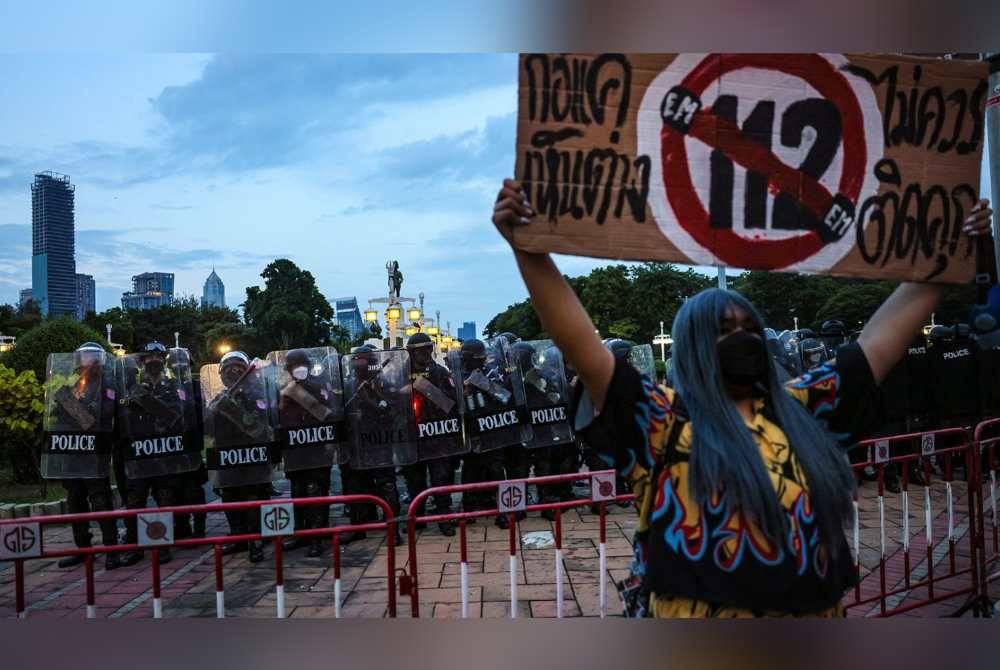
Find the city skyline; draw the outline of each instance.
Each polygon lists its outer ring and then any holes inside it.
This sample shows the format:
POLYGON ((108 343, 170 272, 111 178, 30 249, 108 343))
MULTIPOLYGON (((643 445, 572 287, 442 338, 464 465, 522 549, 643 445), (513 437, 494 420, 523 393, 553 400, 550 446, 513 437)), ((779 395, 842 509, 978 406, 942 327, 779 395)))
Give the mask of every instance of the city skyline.
MULTIPOLYGON (((363 303, 385 290, 384 261, 398 258, 408 286, 426 292, 430 304, 450 318, 484 323, 526 295, 511 254, 489 222, 497 187, 514 169, 518 62, 515 54, 355 55, 136 54, 128 59, 89 53, 68 60, 53 53, 30 57, 0 56, 0 71, 9 103, 0 112, 0 302, 17 303, 19 290, 31 284, 30 182, 34 173, 48 169, 71 175, 75 187, 76 271, 95 277, 97 311, 117 306, 133 275, 153 267, 175 273, 175 296, 201 296, 206 272, 214 266, 225 278, 231 307, 243 303, 247 286, 261 286, 260 271, 275 258, 285 257, 312 273, 325 296, 355 295, 363 303)), ((615 261, 559 256, 559 269, 572 277, 615 261)))

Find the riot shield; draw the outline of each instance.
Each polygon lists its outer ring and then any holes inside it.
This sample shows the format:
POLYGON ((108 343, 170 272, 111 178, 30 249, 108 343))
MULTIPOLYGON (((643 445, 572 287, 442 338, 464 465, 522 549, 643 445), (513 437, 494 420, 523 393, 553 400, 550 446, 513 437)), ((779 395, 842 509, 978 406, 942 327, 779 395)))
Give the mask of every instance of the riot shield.
POLYGON ((190 423, 195 414, 190 365, 186 354, 174 349, 169 357, 163 352, 142 352, 127 356, 123 362, 123 391, 120 403, 119 416, 121 423, 122 451, 127 479, 138 479, 179 474, 196 470, 201 464, 201 445, 190 438, 190 423))
POLYGON ((465 406, 465 422, 470 451, 480 453, 516 445, 524 445, 532 441, 532 432, 520 373, 510 360, 509 349, 503 345, 489 347, 486 360, 463 364, 459 351, 449 352, 450 367, 455 374, 455 378, 462 380, 461 389, 465 406))
POLYGON ((465 439, 463 419, 464 407, 460 390, 453 374, 445 367, 432 360, 428 362, 410 358, 410 372, 412 399, 413 432, 416 443, 418 462, 463 454, 469 452, 469 445, 465 439))
POLYGON ((200 385, 202 390, 205 452, 206 464, 210 481, 215 489, 271 482, 273 475, 273 464, 278 458, 270 412, 270 391, 265 362, 255 359, 248 367, 233 365, 221 370, 218 364, 203 365, 200 371, 200 385))
POLYGON ((649 379, 655 382, 657 379, 655 361, 651 344, 644 344, 642 345, 636 345, 631 348, 628 355, 628 360, 631 365, 642 374, 646 375, 649 379))
POLYGON ((341 378, 340 357, 334 348, 326 347, 270 352, 267 358, 274 371, 275 383, 273 389, 272 406, 277 408, 277 441, 281 448, 282 459, 285 472, 317 468, 329 468, 333 465, 346 462, 349 454, 346 444, 346 431, 341 378))
POLYGON ((573 443, 573 434, 568 415, 569 391, 562 354, 551 340, 523 342, 532 348, 533 354, 530 362, 519 362, 522 373, 527 407, 531 421, 533 439, 525 445, 530 448, 538 448, 573 443), (523 363, 529 363, 529 367, 523 363))
POLYGON ((387 350, 353 354, 342 357, 342 369, 345 410, 350 430, 351 466, 360 469, 369 469, 407 465, 417 462, 417 449, 411 432, 412 418, 408 356, 404 350, 387 350))
POLYGON ((67 353, 53 353, 48 356, 45 389, 44 445, 41 457, 41 474, 46 479, 91 479, 109 477, 113 439, 114 419, 119 389, 118 361, 107 352, 90 350, 67 353))

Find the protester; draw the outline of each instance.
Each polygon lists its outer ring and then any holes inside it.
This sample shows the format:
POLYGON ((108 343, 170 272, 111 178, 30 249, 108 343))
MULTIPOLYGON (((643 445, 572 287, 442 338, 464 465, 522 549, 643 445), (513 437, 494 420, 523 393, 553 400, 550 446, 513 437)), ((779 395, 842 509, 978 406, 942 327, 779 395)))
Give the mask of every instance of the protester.
MULTIPOLYGON (((867 324, 857 342, 841 347, 836 357, 783 387, 763 343, 763 322, 752 304, 736 292, 709 288, 685 302, 673 323, 673 388, 657 386, 604 348, 578 298, 549 256, 514 250, 515 257, 541 324, 579 374, 586 392, 577 411, 576 424, 590 443, 632 483, 640 516, 633 571, 640 585, 629 594, 633 614, 666 617, 841 616, 840 597, 857 579, 842 528, 852 514, 853 475, 830 433, 845 443, 862 428, 877 385, 903 356, 913 335, 933 310, 944 288, 939 285, 904 283, 886 301, 867 324)), ((518 182, 507 180, 498 195, 492 222, 509 242, 514 227, 535 216, 518 182)), ((966 235, 986 234, 991 213, 987 201, 980 201, 964 225, 966 235)))

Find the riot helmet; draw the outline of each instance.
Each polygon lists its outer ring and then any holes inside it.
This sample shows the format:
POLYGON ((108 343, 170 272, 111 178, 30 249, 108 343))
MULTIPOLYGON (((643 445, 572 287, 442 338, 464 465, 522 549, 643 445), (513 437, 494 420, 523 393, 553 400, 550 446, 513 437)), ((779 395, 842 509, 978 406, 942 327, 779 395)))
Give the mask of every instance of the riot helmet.
POLYGON ((485 365, 486 359, 486 346, 481 340, 475 339, 471 339, 462 343, 459 354, 463 369, 469 372, 480 369, 485 365))
POLYGON ((430 368, 433 361, 433 342, 427 334, 422 332, 418 332, 408 338, 406 344, 406 348, 409 354, 412 367, 414 372, 425 372, 430 368))
POLYGON ((143 359, 143 367, 145 372, 153 376, 159 376, 163 371, 167 355, 167 351, 165 346, 157 341, 153 341, 145 345, 143 359))
POLYGON ((79 346, 74 352, 74 364, 77 371, 90 370, 104 361, 105 349, 97 343, 90 341, 79 346))
POLYGON ((379 368, 375 348, 370 345, 361 345, 351 349, 352 359, 352 368, 355 375, 362 380, 367 380, 377 375, 379 368))
POLYGON ((310 371, 310 362, 309 357, 306 351, 302 349, 294 349, 287 353, 285 359, 285 368, 294 380, 301 382, 308 378, 310 371))
POLYGON ((534 368, 533 360, 535 351, 531 345, 525 342, 517 342, 511 348, 511 353, 515 363, 523 375, 534 368))
POLYGON ((932 344, 941 342, 950 338, 953 333, 951 329, 941 325, 936 325, 929 330, 928 339, 932 344))
POLYGON ((241 377, 246 373, 250 366, 250 361, 246 354, 240 351, 231 351, 222 356, 220 363, 219 373, 222 382, 227 389, 232 388, 241 377))
POLYGON ((824 322, 821 326, 820 334, 823 336, 838 337, 843 337, 847 335, 847 330, 843 321, 836 319, 832 319, 824 322))
POLYGON ((619 338, 608 338, 603 341, 604 346, 613 354, 616 359, 626 360, 634 344, 630 341, 619 338))
POLYGON ((826 360, 826 350, 824 345, 817 338, 808 338, 801 341, 800 348, 803 364, 806 369, 810 369, 820 364, 826 360))

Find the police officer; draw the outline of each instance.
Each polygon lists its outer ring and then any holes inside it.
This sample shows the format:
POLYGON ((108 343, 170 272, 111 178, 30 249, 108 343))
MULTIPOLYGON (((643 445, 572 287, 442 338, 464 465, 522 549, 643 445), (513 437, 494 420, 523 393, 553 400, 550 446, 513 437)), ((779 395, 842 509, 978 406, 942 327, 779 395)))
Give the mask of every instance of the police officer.
POLYGON ((802 363, 802 370, 807 371, 816 367, 828 360, 829 356, 826 348, 818 338, 812 337, 800 340, 799 346, 802 363))
MULTIPOLYGON (((202 397, 200 377, 191 375, 191 363, 188 351, 180 348, 173 348, 168 351, 167 364, 170 369, 176 370, 181 379, 191 378, 191 389, 194 400, 190 409, 185 404, 185 410, 188 414, 185 420, 185 442, 195 446, 200 452, 203 447, 204 438, 202 404, 198 399, 202 397)), ((205 485, 208 481, 208 474, 203 459, 196 469, 176 476, 176 505, 206 505, 205 485)), ((189 537, 204 538, 206 533, 206 524, 207 516, 205 512, 196 512, 189 514, 175 514, 175 538, 184 539, 189 537)))
MULTIPOLYGON (((330 371, 324 364, 320 366, 321 374, 313 374, 314 365, 307 350, 295 349, 285 353, 283 366, 289 380, 280 390, 278 400, 279 423, 286 435, 296 428, 321 426, 334 437, 344 414, 335 410, 336 403, 343 403, 333 387, 330 371)), ((308 443, 293 447, 287 442, 284 449, 285 473, 291 484, 292 498, 329 496, 332 470, 340 446, 334 441, 308 443)), ((295 506, 296 528, 309 529, 328 527, 330 505, 295 506)), ((308 557, 322 556, 322 538, 315 536, 310 538, 292 537, 283 541, 283 549, 290 550, 309 544, 308 557)), ((339 383, 340 370, 338 365, 334 372, 339 383)))
MULTIPOLYGON (((267 406, 265 382, 257 371, 251 369, 250 360, 242 351, 231 351, 220 359, 218 374, 225 390, 209 400, 204 413, 213 426, 211 432, 217 452, 238 445, 268 445, 272 440, 267 406)), ((226 468, 222 462, 210 463, 209 474, 223 502, 239 502, 269 499, 271 491, 271 459, 269 453, 263 462, 226 468)), ((245 510, 226 511, 231 535, 256 534, 260 529, 260 516, 258 507, 245 510)), ((249 549, 249 560, 254 563, 262 561, 264 557, 260 541, 229 543, 222 547, 222 554, 228 555, 249 549)))
MULTIPOLYGON (((177 475, 194 469, 200 461, 200 454, 184 446, 186 405, 193 402, 176 377, 166 373, 167 350, 163 344, 154 341, 146 345, 143 352, 136 359, 142 366, 137 378, 127 380, 120 408, 120 438, 119 451, 123 454, 128 485, 126 504, 129 509, 144 509, 151 493, 158 507, 168 507, 176 504, 177 475)), ((126 518, 126 543, 137 544, 137 520, 135 516, 126 518)), ((121 558, 122 564, 131 565, 141 560, 143 554, 140 550, 124 553, 121 558)), ((172 556, 168 546, 159 551, 160 564, 169 561, 172 556)))
MULTIPOLYGON (((452 457, 465 452, 460 413, 460 401, 452 374, 433 359, 434 346, 431 337, 419 331, 407 340, 406 347, 410 360, 415 425, 417 433, 418 462, 402 468, 410 500, 426 489, 429 476, 431 488, 453 484, 452 457)), ((451 512, 451 494, 433 495, 435 514, 447 514, 451 512)), ((446 536, 455 536, 455 531, 451 520, 438 523, 439 531, 446 536)), ((424 501, 417 513, 422 516, 427 505, 424 501)))
POLYGON ((845 323, 838 319, 832 319, 823 322, 821 326, 819 338, 831 355, 835 356, 839 347, 847 343, 848 339, 848 332, 845 323))
MULTIPOLYGON (((566 413, 568 381, 565 376, 561 353, 551 342, 541 352, 535 365, 536 349, 534 343, 520 342, 512 347, 513 357, 523 379, 527 406, 532 415, 534 437, 532 447, 528 452, 535 476, 545 476, 574 473, 577 466, 577 451, 566 413), (537 410, 542 415, 537 422, 533 421, 537 410), (545 414, 553 414, 554 409, 562 418, 545 414)), ((540 502, 549 503, 568 501, 574 499, 571 482, 539 486, 540 502)), ((543 510, 540 515, 551 520, 555 518, 555 510, 543 510)), ((536 343, 540 348, 547 343, 536 343)))
MULTIPOLYGON (((461 371, 466 381, 463 393, 467 412, 481 409, 477 402, 485 407, 489 400, 483 392, 470 387, 467 380, 475 371, 486 372, 487 352, 485 343, 477 339, 471 339, 462 343, 458 356, 461 371)), ((476 483, 490 481, 500 481, 504 479, 504 456, 502 448, 479 451, 474 449, 463 457, 462 476, 462 483, 476 483)), ((496 506, 489 491, 485 491, 463 492, 463 509, 468 512, 489 509, 496 506)))
POLYGON ((970 327, 966 324, 957 324, 954 328, 936 327, 931 330, 930 337, 931 343, 930 354, 932 381, 930 385, 935 405, 939 413, 938 426, 943 427, 968 427, 977 421, 979 410, 979 388, 976 356, 978 349, 970 338, 970 327))
MULTIPOLYGON (((60 480, 66 491, 68 509, 71 514, 113 510, 114 506, 110 483, 111 456, 118 385, 114 371, 114 360, 109 358, 103 348, 95 342, 86 342, 71 353, 49 355, 46 387, 45 446, 41 459, 41 469, 43 478, 60 480)), ((72 523, 73 540, 78 549, 93 546, 89 522, 72 523)), ((113 518, 99 521, 103 543, 108 548, 118 544, 117 524, 113 518)), ((66 568, 82 564, 83 555, 63 557, 58 563, 59 567, 66 568)), ((107 552, 105 560, 105 570, 113 570, 121 566, 119 555, 107 552)))
MULTIPOLYGON (((508 368, 509 363, 516 365, 516 361, 512 360, 515 356, 514 347, 522 341, 514 333, 506 332, 500 334, 490 342, 492 354, 487 364, 488 372, 487 377, 507 389, 513 391, 514 384, 521 383, 519 379, 515 381, 511 376, 511 372, 508 368)), ((530 464, 528 453, 523 443, 519 443, 504 448, 502 457, 506 479, 522 479, 528 477, 530 464)), ((496 524, 502 528, 506 528, 509 518, 505 515, 498 515, 496 524)), ((521 512, 518 518, 525 518, 527 513, 521 512)), ((530 370, 530 356, 527 363, 530 370)))
MULTIPOLYGON (((376 349, 369 345, 362 345, 352 349, 349 362, 356 385, 353 389, 345 389, 345 396, 350 392, 350 397, 345 399, 345 409, 359 419, 378 424, 380 417, 387 426, 398 419, 389 415, 398 408, 393 395, 393 389, 385 388, 381 381, 379 373, 380 363, 376 349)), ((355 455, 350 463, 340 466, 345 494, 365 494, 380 497, 389 504, 394 517, 400 518, 400 501, 394 465, 361 468, 355 455)), ((351 525, 361 525, 371 523, 375 520, 374 506, 367 504, 352 505, 347 508, 351 525)), ((367 538, 366 531, 353 531, 342 535, 341 544, 348 544, 367 538)), ((356 439, 358 428, 353 421, 348 423, 352 441, 356 439)), ((396 528, 396 545, 404 543, 398 522, 396 528)), ((390 454, 387 459, 390 463, 392 458, 390 454)))

